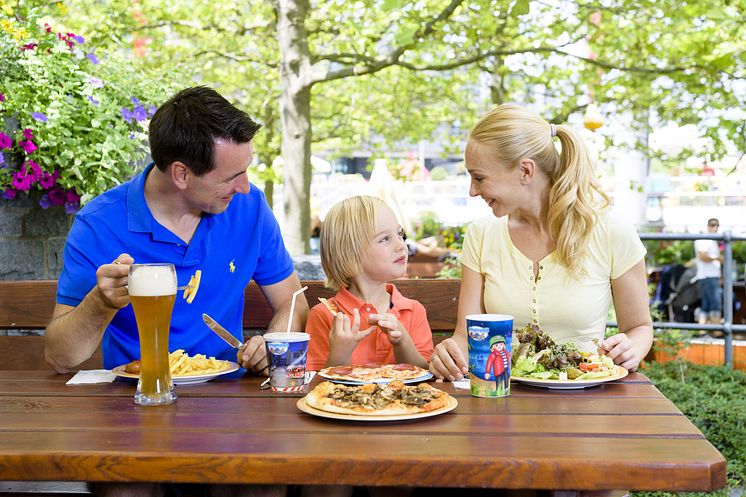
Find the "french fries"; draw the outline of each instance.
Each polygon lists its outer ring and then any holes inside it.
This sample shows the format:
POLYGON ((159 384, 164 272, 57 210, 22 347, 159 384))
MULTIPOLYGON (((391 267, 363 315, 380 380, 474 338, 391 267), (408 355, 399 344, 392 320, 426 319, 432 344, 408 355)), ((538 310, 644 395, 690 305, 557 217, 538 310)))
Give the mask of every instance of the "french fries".
POLYGON ((229 361, 218 360, 213 357, 207 357, 203 354, 197 354, 191 357, 181 348, 169 354, 169 365, 172 376, 179 376, 200 375, 217 373, 229 368, 229 361))
POLYGON ((201 276, 201 270, 196 270, 195 274, 190 278, 189 282, 184 290, 182 297, 189 304, 191 304, 196 296, 200 284, 201 276))

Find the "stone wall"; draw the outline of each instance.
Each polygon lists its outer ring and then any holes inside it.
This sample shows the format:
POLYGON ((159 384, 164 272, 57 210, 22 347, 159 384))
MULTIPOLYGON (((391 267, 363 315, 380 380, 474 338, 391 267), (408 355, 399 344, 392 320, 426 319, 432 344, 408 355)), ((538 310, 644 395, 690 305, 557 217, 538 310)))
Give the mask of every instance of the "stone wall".
POLYGON ((46 210, 41 209, 34 201, 26 198, 9 201, 0 201, 0 280, 16 280, 57 279, 62 268, 62 253, 66 236, 72 223, 73 216, 66 214, 62 207, 53 207, 46 210))

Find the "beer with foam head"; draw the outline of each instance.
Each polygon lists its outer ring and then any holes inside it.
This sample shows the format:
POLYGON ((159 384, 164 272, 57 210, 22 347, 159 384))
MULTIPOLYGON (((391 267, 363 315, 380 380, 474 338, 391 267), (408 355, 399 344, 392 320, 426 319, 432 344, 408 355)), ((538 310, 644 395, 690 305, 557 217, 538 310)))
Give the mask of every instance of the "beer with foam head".
POLYGON ((135 397, 135 403, 143 405, 155 405, 172 403, 176 398, 170 373, 168 347, 171 316, 175 300, 177 285, 175 270, 173 264, 135 264, 130 267, 128 282, 128 290, 136 319, 140 341, 141 365, 140 377, 135 397))

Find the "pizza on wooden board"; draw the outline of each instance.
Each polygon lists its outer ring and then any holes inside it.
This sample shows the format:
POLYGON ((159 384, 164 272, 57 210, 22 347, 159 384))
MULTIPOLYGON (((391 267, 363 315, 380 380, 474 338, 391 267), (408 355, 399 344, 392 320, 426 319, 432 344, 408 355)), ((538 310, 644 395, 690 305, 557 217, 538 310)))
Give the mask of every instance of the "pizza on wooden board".
POLYGON ((342 381, 367 382, 381 380, 399 380, 403 381, 418 378, 428 373, 428 371, 415 365, 407 364, 388 364, 373 363, 362 365, 355 365, 335 366, 322 369, 319 373, 323 378, 342 381))
POLYGON ((393 381, 385 385, 371 384, 352 386, 322 382, 305 397, 305 401, 308 406, 319 410, 333 413, 353 415, 380 416, 405 415, 431 412, 445 407, 449 404, 450 396, 426 383, 415 385, 406 385, 400 381, 393 381))

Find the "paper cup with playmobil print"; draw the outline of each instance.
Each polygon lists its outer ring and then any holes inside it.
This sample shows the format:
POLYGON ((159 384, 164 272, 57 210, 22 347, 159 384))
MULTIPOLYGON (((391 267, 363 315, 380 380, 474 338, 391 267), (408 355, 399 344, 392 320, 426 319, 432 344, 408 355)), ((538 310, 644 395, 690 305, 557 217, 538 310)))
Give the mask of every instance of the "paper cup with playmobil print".
POLYGON ((305 373, 307 352, 310 335, 306 333, 296 332, 274 332, 263 335, 265 342, 269 364, 270 389, 277 392, 302 391, 305 383, 305 373))
POLYGON ((512 343, 513 316, 498 314, 474 314, 466 316, 468 340, 470 383, 471 395, 479 397, 504 397, 510 395, 510 378, 512 343))

